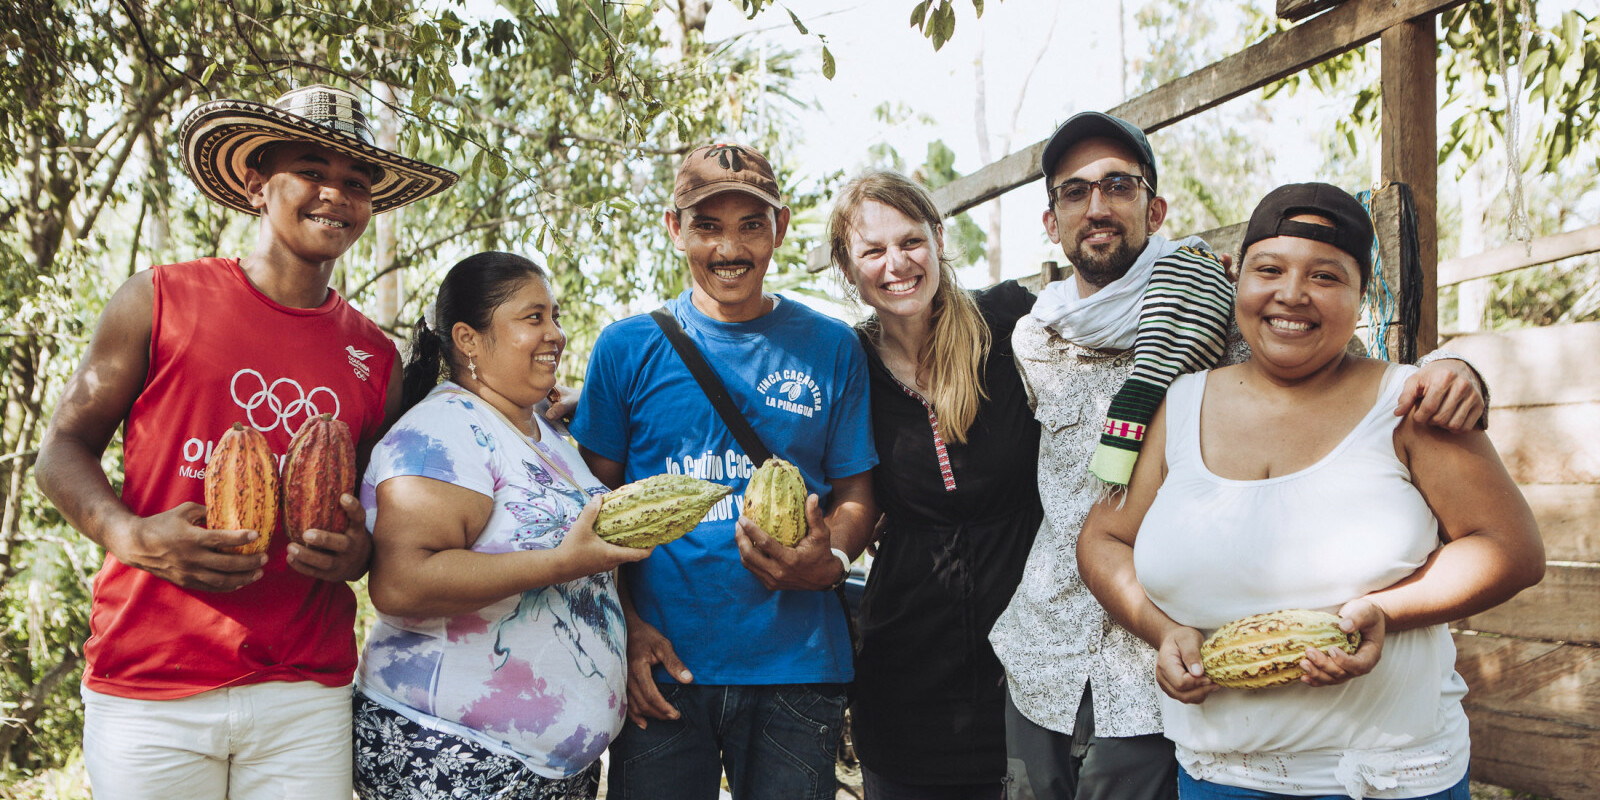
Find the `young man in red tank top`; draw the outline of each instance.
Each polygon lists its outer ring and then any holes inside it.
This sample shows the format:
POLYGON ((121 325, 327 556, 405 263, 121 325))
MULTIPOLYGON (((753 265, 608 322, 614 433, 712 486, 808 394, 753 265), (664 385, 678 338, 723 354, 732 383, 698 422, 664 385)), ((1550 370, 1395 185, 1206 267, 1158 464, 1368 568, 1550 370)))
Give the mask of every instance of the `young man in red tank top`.
POLYGON ((306 531, 304 545, 288 543, 280 525, 264 554, 231 554, 227 549, 254 541, 257 532, 206 529, 202 478, 211 447, 234 421, 255 426, 281 458, 293 433, 309 418, 327 412, 351 426, 363 462, 398 402, 400 377, 395 349, 380 330, 328 287, 334 263, 364 232, 372 215, 440 192, 454 183, 456 174, 375 147, 356 97, 331 87, 313 86, 288 93, 270 105, 227 99, 201 105, 184 124, 185 167, 203 193, 226 206, 261 217, 254 251, 242 259, 210 258, 141 271, 112 297, 78 369, 67 385, 41 445, 35 471, 40 487, 75 527, 107 551, 96 583, 83 692, 86 710, 83 753, 98 798, 251 797, 351 798, 350 682, 355 665, 354 595, 347 584, 366 572, 371 546, 364 513, 354 497, 341 498, 350 522, 344 531, 306 531), (120 496, 109 482, 99 460, 118 427, 124 426, 125 477, 120 496))

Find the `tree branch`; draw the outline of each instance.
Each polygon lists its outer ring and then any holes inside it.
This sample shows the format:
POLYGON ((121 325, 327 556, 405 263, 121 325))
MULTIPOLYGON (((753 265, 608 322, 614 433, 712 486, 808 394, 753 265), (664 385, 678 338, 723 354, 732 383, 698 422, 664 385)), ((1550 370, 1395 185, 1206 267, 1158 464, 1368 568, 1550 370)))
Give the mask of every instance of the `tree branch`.
POLYGON ((143 128, 155 115, 157 110, 164 102, 180 85, 180 81, 168 81, 159 90, 147 95, 143 106, 130 126, 128 135, 91 209, 76 230, 74 238, 81 240, 90 232, 97 217, 105 205, 115 186, 117 178, 140 138, 133 132, 143 128))
POLYGON ((187 79, 187 75, 174 67, 158 54, 150 42, 140 18, 130 0, 118 0, 135 32, 141 48, 145 54, 145 63, 163 68, 172 73, 179 79, 187 79))
POLYGON ((573 133, 564 135, 560 138, 565 142, 574 143, 580 142, 610 146, 617 149, 637 152, 642 154, 662 156, 683 156, 692 150, 693 146, 686 144, 673 147, 659 147, 640 144, 630 144, 614 139, 573 133))
POLYGON ((1010 124, 1001 144, 1002 155, 1007 155, 1011 152, 1010 147, 1017 128, 1017 122, 1027 96, 1027 87, 1046 53, 1059 19, 1060 5, 1054 5, 1050 24, 1042 43, 1027 71, 1017 94, 1017 99, 1010 118, 1010 124))
POLYGON ((0 720, 0 752, 5 752, 42 714, 47 707, 45 701, 60 683, 80 667, 83 657, 79 654, 69 652, 20 698, 14 716, 0 720))

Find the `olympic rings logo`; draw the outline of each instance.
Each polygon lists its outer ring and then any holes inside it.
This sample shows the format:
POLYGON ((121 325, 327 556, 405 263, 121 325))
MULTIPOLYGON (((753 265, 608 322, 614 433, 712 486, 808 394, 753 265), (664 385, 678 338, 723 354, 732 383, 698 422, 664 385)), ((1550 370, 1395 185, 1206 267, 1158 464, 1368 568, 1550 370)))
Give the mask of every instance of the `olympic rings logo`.
POLYGON ((248 421, 259 431, 268 432, 280 426, 289 434, 296 432, 305 420, 323 413, 330 413, 336 420, 340 415, 339 397, 328 387, 316 387, 307 393, 297 381, 290 378, 280 378, 269 384, 259 372, 251 369, 242 369, 233 376, 230 389, 234 402, 245 411, 248 421), (253 391, 247 398, 241 399, 240 384, 245 375, 255 380, 245 382, 245 388, 253 391), (320 407, 316 402, 320 395, 325 395, 324 403, 331 403, 331 409, 320 407), (258 411, 269 425, 258 420, 258 411))

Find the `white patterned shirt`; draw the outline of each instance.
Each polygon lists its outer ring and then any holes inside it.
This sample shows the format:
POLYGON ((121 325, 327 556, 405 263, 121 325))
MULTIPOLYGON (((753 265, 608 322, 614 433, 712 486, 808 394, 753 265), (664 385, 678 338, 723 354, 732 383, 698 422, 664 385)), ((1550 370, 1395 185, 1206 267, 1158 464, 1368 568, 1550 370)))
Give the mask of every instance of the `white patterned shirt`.
MULTIPOLYGON (((1005 669, 1011 701, 1022 714, 1041 727, 1071 734, 1085 683, 1091 684, 1096 736, 1125 737, 1161 733, 1160 692, 1154 680, 1155 650, 1110 619, 1083 581, 1075 556, 1079 532, 1099 494, 1088 468, 1112 399, 1132 372, 1133 351, 1115 353, 1085 349, 1063 339, 1030 315, 1020 319, 1013 335, 1015 353, 1035 416, 1040 421, 1039 488, 1045 515, 1014 597, 990 633, 990 641, 1005 669)), ((1248 357, 1248 348, 1232 326, 1222 364, 1238 363, 1248 357)))

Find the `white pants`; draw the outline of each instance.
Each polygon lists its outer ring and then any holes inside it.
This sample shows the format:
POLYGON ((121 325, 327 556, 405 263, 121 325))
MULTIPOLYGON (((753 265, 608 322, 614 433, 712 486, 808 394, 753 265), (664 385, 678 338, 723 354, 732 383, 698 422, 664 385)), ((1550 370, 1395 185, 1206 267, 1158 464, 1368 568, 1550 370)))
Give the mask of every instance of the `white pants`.
POLYGON ((81 686, 85 707, 84 756, 95 800, 172 800, 178 798, 249 800, 352 800, 351 688, 329 688, 310 681, 265 683, 219 689, 177 700, 141 700, 105 695, 81 686))

